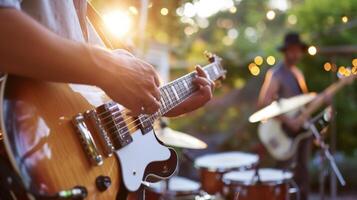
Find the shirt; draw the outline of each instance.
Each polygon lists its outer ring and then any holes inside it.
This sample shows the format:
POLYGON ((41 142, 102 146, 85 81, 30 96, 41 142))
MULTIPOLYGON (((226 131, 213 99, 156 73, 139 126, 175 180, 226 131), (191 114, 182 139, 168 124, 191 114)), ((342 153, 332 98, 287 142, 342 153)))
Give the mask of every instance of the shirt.
POLYGON ((85 14, 87 4, 86 0, 0 0, 0 7, 5 7, 17 9, 23 11, 50 30, 59 35, 68 39, 81 42, 85 42, 85 38, 83 34, 82 27, 88 35, 88 42, 96 45, 104 46, 98 35, 95 32, 92 26, 86 20, 86 12, 85 14))
POLYGON ((279 62, 272 70, 272 79, 274 79, 278 81, 279 88, 278 91, 278 97, 276 98, 287 98, 295 96, 304 93, 303 90, 302 86, 298 79, 297 74, 293 72, 293 70, 288 68, 283 62, 279 62))

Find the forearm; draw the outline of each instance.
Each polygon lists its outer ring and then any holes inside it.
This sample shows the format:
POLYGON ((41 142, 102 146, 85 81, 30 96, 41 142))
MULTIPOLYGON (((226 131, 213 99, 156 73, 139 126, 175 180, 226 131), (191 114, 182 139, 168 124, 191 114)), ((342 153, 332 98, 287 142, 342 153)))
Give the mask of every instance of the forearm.
POLYGON ((12 9, 0 9, 0 25, 1 29, 0 34, 0 71, 2 72, 44 80, 51 81, 90 84, 96 84, 96 76, 100 75, 97 70, 89 69, 99 67, 94 65, 90 58, 91 50, 89 46, 63 38, 53 33, 37 22, 22 12, 12 9))

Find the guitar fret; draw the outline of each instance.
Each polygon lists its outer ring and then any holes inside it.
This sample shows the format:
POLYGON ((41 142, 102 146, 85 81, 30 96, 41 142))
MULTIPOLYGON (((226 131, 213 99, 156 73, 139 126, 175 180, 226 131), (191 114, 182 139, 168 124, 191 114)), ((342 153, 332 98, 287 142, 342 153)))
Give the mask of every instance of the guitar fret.
POLYGON ((177 92, 175 88, 175 85, 173 85, 172 84, 171 89, 173 92, 173 93, 177 100, 178 102, 180 99, 180 97, 179 97, 177 92))

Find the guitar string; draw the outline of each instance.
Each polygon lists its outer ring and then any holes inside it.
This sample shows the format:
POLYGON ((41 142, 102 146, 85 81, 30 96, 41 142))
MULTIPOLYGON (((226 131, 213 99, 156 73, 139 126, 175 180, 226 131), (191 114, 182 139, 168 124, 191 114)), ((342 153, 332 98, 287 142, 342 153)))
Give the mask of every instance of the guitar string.
MULTIPOLYGON (((129 133, 130 135, 130 131, 139 127, 141 125, 136 125, 130 128, 126 128, 129 126, 127 124, 126 127, 123 127, 115 131, 119 134, 115 134, 113 138, 116 139, 125 137, 125 135, 129 133), (122 133, 119 132, 123 129, 128 129, 124 132, 122 133)), ((182 99, 181 98, 181 102, 180 101, 176 101, 169 105, 172 106, 174 107, 168 109, 167 111, 171 110, 173 108, 177 105, 181 103, 186 100, 187 98, 191 96, 192 95, 189 95, 182 99), (177 103, 176 105, 174 104, 177 103)), ((159 111, 142 121, 142 123, 152 120, 156 120, 156 117, 160 117, 160 115, 156 116, 155 115, 159 113, 159 111), (155 117, 155 118, 152 118, 154 115, 155 117)), ((117 128, 114 121, 114 126, 107 128, 109 130, 113 128, 117 128)), ((133 123, 139 120, 139 119, 136 120, 131 123, 133 123)), ((143 117, 142 115, 141 117, 137 117, 139 118, 143 117)), ((160 114, 165 114, 163 113, 162 113, 160 114)))
MULTIPOLYGON (((124 113, 127 118, 134 118, 131 116, 127 115, 130 111, 125 108, 125 110, 121 111, 120 112, 119 104, 116 103, 116 104, 111 107, 107 108, 109 109, 107 113, 109 113, 109 115, 101 119, 101 120, 105 120, 111 117, 116 117, 119 113, 121 114, 117 117, 124 115, 124 113), (112 108, 118 108, 118 110, 113 112, 109 111, 112 110, 114 109, 112 108), (128 112, 125 112, 126 111, 128 112)), ((103 126, 105 126, 110 123, 112 122, 110 121, 103 124, 103 126)), ((166 102, 163 97, 164 103, 166 103, 166 102)), ((124 122, 126 121, 121 120, 124 122)), ((191 82, 193 81, 191 80, 190 80, 191 82)), ((160 102, 161 104, 161 99, 160 102)), ((166 86, 168 86, 167 84, 166 86)))
MULTIPOLYGON (((128 124, 125 125, 128 126, 140 120, 141 120, 142 117, 147 117, 142 115, 137 117, 139 119, 137 119, 133 121, 128 124)), ((129 121, 131 119, 132 121, 133 117, 129 116, 131 117, 128 117, 128 119, 123 120, 122 119, 120 123, 125 123, 129 121)), ((114 124, 112 127, 106 128, 108 129, 117 128, 116 126, 119 124, 116 124, 115 125, 115 121, 111 121, 109 121, 114 123, 114 124)), ((125 127, 120 128, 122 129, 116 130, 120 132, 121 130, 127 128, 125 127)), ((191 87, 191 84, 188 92, 193 92, 189 90, 193 89, 195 89, 191 87)), ((153 114, 148 117, 149 121, 150 119, 150 117, 154 115, 156 115, 156 113, 153 114)), ((144 120, 144 121, 141 122, 143 123, 147 121, 148 120, 144 120)), ((119 118, 115 118, 114 116, 114 120, 116 120, 119 118)), ((136 126, 133 127, 135 128, 140 125, 136 125, 136 126)), ((184 94, 182 93, 178 94, 180 95, 184 94)), ((183 90, 181 90, 179 89, 179 92, 183 90)), ((170 95, 172 96, 173 94, 171 93, 170 95)), ((173 103, 177 103, 178 101, 177 102, 173 102, 173 103)), ((186 91, 182 91, 184 92, 186 92, 186 91)), ((172 106, 174 105, 169 105, 172 106)), ((171 109, 174 107, 170 108, 171 109)), ((219 77, 218 75, 217 77, 219 77)), ((216 79, 215 77, 214 79, 216 79)), ((170 93, 169 91, 168 93, 170 93)), ((165 103, 167 103, 166 101, 165 103)), ((179 103, 181 103, 180 101, 179 103)), ((212 75, 211 76, 212 78, 212 75)))
MULTIPOLYGON (((124 115, 128 116, 127 119, 121 121, 120 123, 126 123, 128 121, 134 119, 132 118, 134 117, 126 115, 131 111, 127 110, 129 109, 124 108, 124 110, 122 111, 119 110, 114 113, 114 118, 116 114, 120 113, 122 115, 126 114, 124 115)), ((113 117, 113 112, 110 111, 110 109, 117 108, 119 109, 119 104, 116 103, 116 104, 111 107, 109 107, 109 110, 105 112, 99 114, 99 116, 107 113, 111 114, 105 117, 101 119, 104 120, 110 117, 113 117)), ((190 73, 186 75, 175 80, 175 81, 168 84, 160 88, 162 88, 168 86, 171 84, 175 83, 179 80, 185 78, 190 75, 193 75, 193 73, 190 73)), ((205 68, 208 72, 209 75, 210 73, 210 77, 213 77, 211 73, 208 71, 211 68, 207 68, 210 66, 208 64, 205 68)), ((110 123, 112 121, 110 121, 104 124, 102 125, 106 125, 110 123)), ((194 77, 190 77, 190 80, 189 80, 192 84, 192 78, 194 77)), ((119 118, 115 118, 116 120, 119 118)), ((141 119, 136 119, 139 120, 141 119)), ((212 65, 211 63, 210 65, 212 65)), ((218 75, 217 77, 219 77, 218 75)), ((189 89, 191 89, 190 87, 189 89)))
MULTIPOLYGON (((115 130, 119 133, 119 137, 122 134, 127 134, 128 131, 123 133, 121 133, 119 132, 123 130, 121 129, 127 129, 128 126, 140 120, 144 117, 146 117, 147 116, 140 115, 142 116, 138 116, 137 119, 127 124, 126 123, 126 127, 123 127, 117 130, 115 130)), ((159 111, 147 117, 148 118, 147 119, 142 121, 142 123, 146 122, 153 119, 151 119, 154 115, 158 114, 159 111)), ((119 118, 114 118, 113 123, 114 125, 111 127, 106 128, 108 129, 117 128, 118 125, 114 120, 116 120, 119 118)), ((130 119, 125 120, 123 120, 119 123, 125 123, 131 119, 133 119, 133 117, 127 117, 130 119)), ((169 106, 174 106, 173 104, 178 103, 183 103, 181 102, 173 100, 175 101, 169 106)), ((135 125, 135 126, 129 129, 129 133, 133 128, 136 128, 141 125, 135 125)), ((190 84, 191 89, 190 87, 189 90, 193 89, 190 84)), ((181 96, 184 93, 180 93, 181 96)), ((186 96, 184 100, 186 100, 187 97, 186 96)), ((183 90, 179 90, 179 92, 181 91, 183 90)), ((192 91, 187 91, 189 92, 191 92, 192 91)), ((174 108, 172 107, 173 108, 168 108, 170 109, 174 108)), ((186 91, 182 91, 185 92, 187 92, 186 91)), ((173 95, 172 92, 171 95, 173 95)), ((219 77, 218 75, 217 77, 219 77)))
MULTIPOLYGON (((160 89, 176 82, 180 80, 181 79, 186 78, 186 77, 191 75, 196 74, 196 72, 193 72, 189 73, 169 83, 164 86, 160 87, 160 89)), ((207 69, 207 71, 211 68, 209 67, 216 66, 217 66, 216 63, 211 63, 203 67, 204 70, 207 69)), ((111 111, 106 111, 97 115, 100 116, 109 112, 111 111)), ((129 113, 129 110, 125 108, 124 112, 126 109, 129 113)))

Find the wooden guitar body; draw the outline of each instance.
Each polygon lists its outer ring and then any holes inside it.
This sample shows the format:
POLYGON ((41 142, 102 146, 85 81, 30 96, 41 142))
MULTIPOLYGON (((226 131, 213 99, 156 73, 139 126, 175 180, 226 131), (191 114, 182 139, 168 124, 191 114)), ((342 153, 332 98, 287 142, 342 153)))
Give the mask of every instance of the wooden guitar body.
MULTIPOLYGON (((116 149, 111 157, 106 155, 101 144, 97 142, 96 146, 99 152, 104 157, 101 165, 95 165, 89 160, 78 132, 73 124, 73 117, 80 113, 90 110, 110 100, 101 89, 90 86, 44 82, 12 76, 8 76, 6 82, 2 83, 1 116, 1 127, 7 152, 13 166, 22 179, 26 188, 39 194, 50 195, 79 186, 84 187, 87 191, 87 199, 115 199, 122 188, 128 185, 134 188, 133 184, 123 184, 122 176, 130 176, 120 172, 124 171, 137 176, 140 181, 146 179, 150 174, 157 178, 169 177, 176 170, 177 158, 175 152, 160 143, 152 131, 143 136, 139 128, 131 133, 134 142, 120 149, 116 149), (110 177, 111 185, 105 190, 101 192, 96 183, 98 177, 110 177), (134 163, 140 160, 146 160, 138 163, 134 170, 127 163, 134 163), (150 153, 151 149, 158 151, 158 155, 154 152, 150 153), (148 138, 152 141, 147 141, 137 141, 148 138), (141 146, 135 145, 139 143, 141 146)), ((94 142, 98 141, 99 135, 91 131, 94 142)), ((139 181, 130 177, 127 182, 134 181, 137 187, 139 181)))

